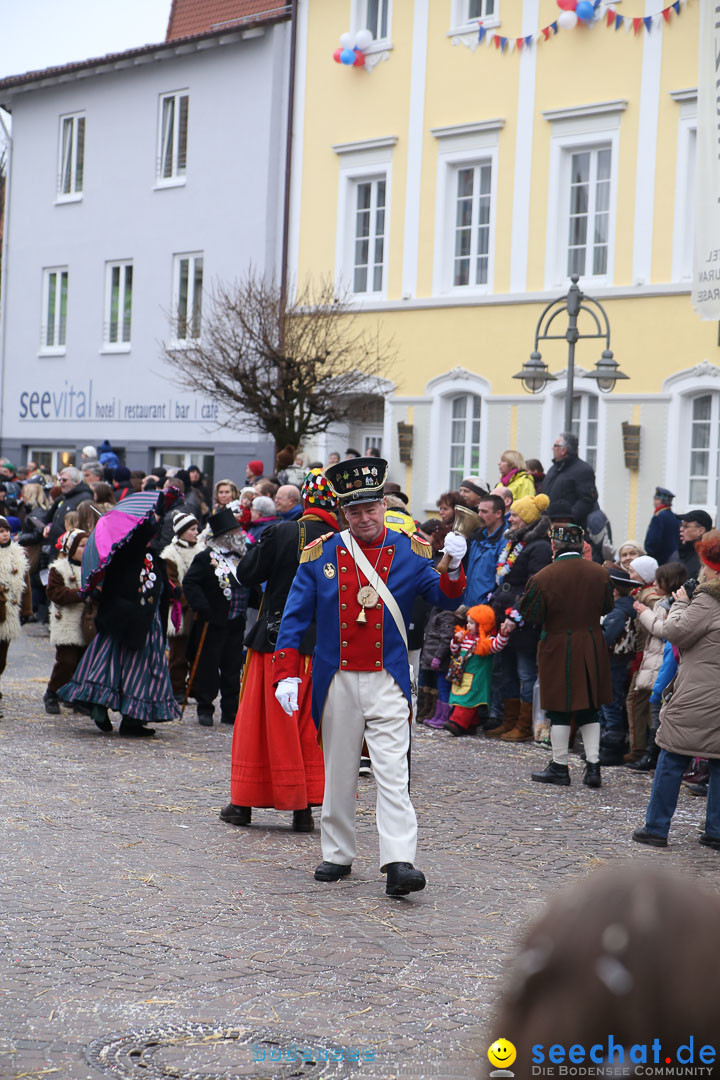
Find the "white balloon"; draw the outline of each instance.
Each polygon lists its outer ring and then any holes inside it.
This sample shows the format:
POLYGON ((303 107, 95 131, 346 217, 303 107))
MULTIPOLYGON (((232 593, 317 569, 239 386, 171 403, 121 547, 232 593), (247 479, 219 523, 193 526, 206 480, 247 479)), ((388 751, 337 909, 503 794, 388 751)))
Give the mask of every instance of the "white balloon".
POLYGON ((362 50, 366 50, 371 44, 373 40, 373 33, 368 29, 363 29, 358 32, 355 37, 355 43, 356 47, 362 50))
POLYGON ((574 11, 570 10, 563 10, 558 17, 557 21, 560 28, 567 30, 573 29, 577 24, 578 18, 574 11))
POLYGON ((341 48, 348 49, 353 48, 354 42, 354 35, 348 32, 342 33, 339 40, 341 48))

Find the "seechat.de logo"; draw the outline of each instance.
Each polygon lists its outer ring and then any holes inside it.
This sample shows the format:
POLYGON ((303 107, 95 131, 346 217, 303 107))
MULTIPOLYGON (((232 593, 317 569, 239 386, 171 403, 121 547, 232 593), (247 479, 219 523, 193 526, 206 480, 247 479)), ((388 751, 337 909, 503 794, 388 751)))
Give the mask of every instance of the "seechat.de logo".
POLYGON ((514 1077, 514 1073, 509 1071, 509 1067, 513 1064, 516 1058, 517 1054, 515 1046, 508 1040, 504 1038, 499 1038, 492 1043, 488 1050, 488 1057, 490 1064, 494 1066, 494 1071, 490 1073, 490 1077, 514 1077))

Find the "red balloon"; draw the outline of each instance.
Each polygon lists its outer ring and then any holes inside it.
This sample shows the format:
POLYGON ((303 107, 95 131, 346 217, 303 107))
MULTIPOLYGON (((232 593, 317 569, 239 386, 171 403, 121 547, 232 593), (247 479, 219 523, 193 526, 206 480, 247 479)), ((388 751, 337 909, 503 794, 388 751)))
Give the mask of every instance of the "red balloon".
POLYGON ((352 67, 360 67, 364 66, 366 61, 365 54, 361 51, 359 49, 355 49, 355 59, 352 67))
POLYGON ((563 10, 575 11, 577 4, 578 0, 557 0, 558 6, 563 10))
POLYGON ((333 52, 333 58, 336 63, 341 63, 340 56, 342 50, 343 49, 339 48, 333 52))

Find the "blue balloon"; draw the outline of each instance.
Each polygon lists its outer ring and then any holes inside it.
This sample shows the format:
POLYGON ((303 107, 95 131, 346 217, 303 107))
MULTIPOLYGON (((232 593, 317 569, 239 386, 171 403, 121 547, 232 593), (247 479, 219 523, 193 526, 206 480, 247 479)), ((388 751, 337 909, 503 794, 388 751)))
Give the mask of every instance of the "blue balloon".
POLYGON ((348 66, 354 64, 356 57, 354 50, 350 49, 343 49, 340 55, 341 64, 342 63, 348 66))
POLYGON ((595 13, 593 3, 589 0, 579 0, 575 9, 575 13, 580 21, 587 22, 593 19, 595 13))

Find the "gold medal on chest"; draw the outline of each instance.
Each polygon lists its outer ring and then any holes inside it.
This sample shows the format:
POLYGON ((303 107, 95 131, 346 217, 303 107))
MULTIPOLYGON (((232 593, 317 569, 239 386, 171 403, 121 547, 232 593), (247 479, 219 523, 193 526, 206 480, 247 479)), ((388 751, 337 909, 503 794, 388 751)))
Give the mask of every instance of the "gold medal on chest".
POLYGON ((323 572, 324 576, 328 579, 334 579, 336 575, 336 568, 334 564, 327 562, 323 567, 323 572))

